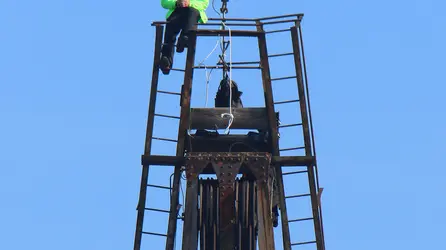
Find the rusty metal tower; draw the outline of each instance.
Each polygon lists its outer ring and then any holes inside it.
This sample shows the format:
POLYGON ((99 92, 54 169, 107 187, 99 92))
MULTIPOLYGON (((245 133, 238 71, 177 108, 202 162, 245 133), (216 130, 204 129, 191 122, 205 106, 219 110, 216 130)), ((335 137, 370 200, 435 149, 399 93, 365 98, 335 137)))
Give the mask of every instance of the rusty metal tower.
MULTIPOLYGON (((142 172, 134 246, 134 250, 156 249, 150 244, 152 237, 162 237, 165 241, 165 250, 179 249, 186 250, 251 250, 298 249, 302 246, 312 246, 312 249, 325 250, 321 207, 316 158, 301 26, 303 14, 287 15, 254 19, 236 18, 211 18, 209 23, 198 26, 190 35, 185 69, 171 69, 185 73, 182 88, 176 92, 158 90, 159 64, 163 33, 165 22, 152 22, 156 29, 155 49, 144 155, 142 157, 142 172), (232 108, 234 119, 231 129, 252 129, 260 132, 243 135, 213 135, 197 132, 227 127, 228 121, 221 118, 220 114, 226 112, 228 108, 191 108, 191 98, 194 71, 203 67, 195 65, 196 40, 204 36, 223 36, 228 37, 230 32, 232 37, 252 37, 257 39, 260 62, 232 62, 232 70, 257 69, 261 71, 264 94, 265 106, 260 108, 232 108), (155 117, 162 117, 180 120, 177 139, 160 138, 153 134, 155 117), (177 116, 158 114, 154 111, 158 94, 178 96, 180 99, 181 113, 177 116), (289 79, 296 81, 297 91, 295 99, 276 101, 273 96, 273 86, 276 82, 289 79), (291 43, 293 50, 285 53, 277 54, 269 54, 267 48, 268 37, 278 33, 289 33, 290 38, 283 43, 291 43), (149 169, 154 166, 172 166, 172 185, 156 185, 148 182, 149 169), (271 78, 269 58, 288 58, 288 62, 294 63, 295 75, 271 78), (294 117, 298 122, 291 124, 278 125, 276 108, 280 105, 295 103, 301 116, 294 117), (302 134, 294 139, 303 138, 301 143, 292 148, 280 148, 279 130, 292 127, 301 128, 302 134), (170 209, 162 209, 146 206, 146 201, 155 198, 149 194, 151 189, 166 190, 170 195, 170 209), (145 216, 147 211, 168 214, 167 231, 145 231, 143 225, 152 223, 150 216, 145 216), (308 182, 306 193, 288 194, 283 177, 292 178, 305 175, 308 182), (287 205, 290 200, 307 198, 311 210, 311 217, 294 217, 297 211, 287 209, 287 205), (312 240, 302 241, 294 241, 295 235, 290 233, 290 226, 310 221, 312 240), (152 140, 176 143, 176 155, 152 155, 152 140), (182 174, 186 174, 186 187, 185 204, 180 204, 180 194, 182 174), (280 227, 275 230, 273 210, 275 199, 280 212, 280 227), (202 27, 220 26, 222 22, 233 29, 210 29, 202 27), (293 155, 281 156, 282 152, 300 151, 304 153, 293 155), (270 29, 275 24, 288 25, 288 28, 270 29), (202 174, 212 174, 215 178, 202 178, 202 174), (182 224, 182 237, 178 229, 178 224, 182 224), (180 213, 180 206, 184 206, 184 214, 180 213), (198 131, 194 134, 189 134, 190 129, 198 131), (281 243, 276 239, 283 239, 281 243)), ((214 68, 223 68, 218 65, 214 68)))

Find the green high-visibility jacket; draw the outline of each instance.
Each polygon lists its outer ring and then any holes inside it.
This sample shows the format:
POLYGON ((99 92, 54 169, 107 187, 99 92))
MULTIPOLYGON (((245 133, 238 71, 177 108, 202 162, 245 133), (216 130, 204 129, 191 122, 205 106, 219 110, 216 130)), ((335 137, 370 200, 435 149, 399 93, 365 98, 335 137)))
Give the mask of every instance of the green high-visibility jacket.
MULTIPOLYGON (((201 23, 205 23, 209 20, 205 12, 209 4, 209 0, 190 0, 190 4, 189 7, 191 7, 199 11, 200 15, 200 19, 199 22, 201 23)), ((166 14, 166 19, 170 16, 175 9, 176 5, 176 0, 161 0, 161 4, 163 8, 168 9, 167 16, 166 14)))

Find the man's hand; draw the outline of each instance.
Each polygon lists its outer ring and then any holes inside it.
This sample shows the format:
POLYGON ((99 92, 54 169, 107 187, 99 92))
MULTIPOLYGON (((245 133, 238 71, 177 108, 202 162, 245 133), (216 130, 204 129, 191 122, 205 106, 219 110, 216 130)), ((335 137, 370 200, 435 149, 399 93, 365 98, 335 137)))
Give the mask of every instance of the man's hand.
POLYGON ((191 0, 177 0, 177 6, 180 7, 184 7, 182 8, 189 7, 190 1, 191 0))

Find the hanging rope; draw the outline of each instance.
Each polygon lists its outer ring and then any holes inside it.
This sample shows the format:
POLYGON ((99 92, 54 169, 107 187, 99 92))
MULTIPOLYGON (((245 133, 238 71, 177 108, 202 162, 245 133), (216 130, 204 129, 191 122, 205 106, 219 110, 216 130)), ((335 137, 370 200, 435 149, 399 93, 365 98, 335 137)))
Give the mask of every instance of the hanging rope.
MULTIPOLYGON (((232 36, 231 29, 227 26, 226 25, 223 19, 222 24, 223 27, 228 29, 229 33, 229 113, 225 113, 221 114, 222 119, 223 118, 229 118, 228 126, 225 130, 224 134, 229 134, 230 128, 231 127, 234 120, 234 117, 232 113, 232 36)), ((226 58, 226 49, 224 49, 222 53, 223 61, 223 63, 222 61, 224 72, 226 68, 225 56, 226 58)), ((223 41, 223 48, 224 46, 224 39, 223 41)))
POLYGON ((217 40, 217 42, 213 49, 212 50, 198 65, 199 66, 203 66, 205 69, 206 85, 206 89, 205 94, 206 92, 205 108, 207 108, 208 102, 208 92, 210 79, 213 69, 211 69, 208 75, 207 67, 204 63, 215 51, 219 45, 219 40, 217 40))

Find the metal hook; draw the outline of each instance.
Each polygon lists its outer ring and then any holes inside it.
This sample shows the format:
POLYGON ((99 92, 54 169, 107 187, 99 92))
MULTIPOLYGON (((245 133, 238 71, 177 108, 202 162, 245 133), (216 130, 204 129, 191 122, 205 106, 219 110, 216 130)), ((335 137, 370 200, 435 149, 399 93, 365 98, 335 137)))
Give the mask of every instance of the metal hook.
POLYGON ((228 13, 227 2, 229 0, 222 0, 222 7, 220 8, 220 12, 224 14, 227 14, 228 13))

